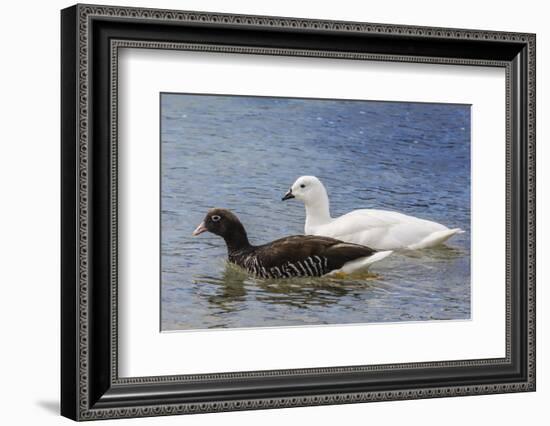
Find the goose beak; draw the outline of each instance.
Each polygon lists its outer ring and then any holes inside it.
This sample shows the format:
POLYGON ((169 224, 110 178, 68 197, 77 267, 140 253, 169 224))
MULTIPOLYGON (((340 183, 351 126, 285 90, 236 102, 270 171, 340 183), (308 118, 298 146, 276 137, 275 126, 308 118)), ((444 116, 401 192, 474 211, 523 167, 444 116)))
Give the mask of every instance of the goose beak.
POLYGON ((201 222, 193 232, 192 235, 195 236, 196 236, 204 232, 208 231, 208 230, 205 225, 205 222, 201 222))
POLYGON ((289 189, 283 197, 282 200, 283 201, 294 198, 296 197, 292 194, 292 189, 289 189))

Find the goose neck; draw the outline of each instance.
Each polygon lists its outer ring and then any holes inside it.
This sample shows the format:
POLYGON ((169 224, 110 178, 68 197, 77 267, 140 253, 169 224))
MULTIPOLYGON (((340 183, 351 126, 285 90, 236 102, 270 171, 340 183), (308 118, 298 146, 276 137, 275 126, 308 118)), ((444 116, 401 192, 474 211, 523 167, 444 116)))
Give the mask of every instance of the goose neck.
POLYGON ((307 226, 316 226, 320 225, 325 224, 331 221, 330 211, 328 197, 325 196, 317 200, 309 202, 305 204, 306 212, 306 218, 307 226))
POLYGON ((240 251, 251 247, 248 239, 247 234, 243 226, 239 224, 241 226, 237 226, 225 235, 223 237, 227 246, 228 252, 230 254, 234 252, 240 251))

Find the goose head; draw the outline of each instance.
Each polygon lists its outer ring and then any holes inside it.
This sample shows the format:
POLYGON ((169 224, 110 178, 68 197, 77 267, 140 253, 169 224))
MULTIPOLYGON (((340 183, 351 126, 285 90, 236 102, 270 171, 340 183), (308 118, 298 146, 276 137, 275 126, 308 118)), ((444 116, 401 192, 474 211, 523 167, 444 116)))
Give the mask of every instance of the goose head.
POLYGON ((227 209, 214 208, 208 211, 204 219, 193 232, 192 235, 196 236, 205 232, 210 232, 223 238, 230 248, 238 248, 245 247, 249 245, 246 232, 244 227, 236 215, 227 209))
POLYGON ((283 201, 294 198, 302 201, 306 204, 312 204, 325 199, 327 196, 325 188, 319 179, 314 176, 300 176, 293 184, 282 199, 283 201))

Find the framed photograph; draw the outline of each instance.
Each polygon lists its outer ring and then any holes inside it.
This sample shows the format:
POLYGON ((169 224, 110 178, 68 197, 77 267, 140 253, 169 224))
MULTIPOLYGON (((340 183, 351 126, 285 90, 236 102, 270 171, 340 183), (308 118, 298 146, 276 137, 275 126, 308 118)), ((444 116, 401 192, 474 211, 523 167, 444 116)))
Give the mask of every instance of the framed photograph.
POLYGON ((86 5, 77 5, 61 11, 62 87, 62 305, 61 413, 69 419, 84 420, 486 394, 535 390, 535 38, 533 34, 86 5))

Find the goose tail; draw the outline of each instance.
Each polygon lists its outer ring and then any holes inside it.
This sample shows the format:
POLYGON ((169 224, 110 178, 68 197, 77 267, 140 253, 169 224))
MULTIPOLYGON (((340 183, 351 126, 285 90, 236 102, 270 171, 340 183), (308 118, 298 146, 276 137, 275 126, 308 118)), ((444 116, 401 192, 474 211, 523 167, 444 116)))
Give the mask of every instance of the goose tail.
POLYGON ((427 248, 436 246, 442 244, 450 238, 455 235, 464 233, 465 231, 460 228, 455 228, 451 229, 446 229, 442 231, 438 231, 431 234, 426 237, 418 243, 412 245, 406 248, 413 250, 427 248))
POLYGON ((363 261, 365 266, 367 266, 379 261, 391 255, 393 252, 392 250, 389 250, 385 251, 380 251, 367 258, 363 261))
POLYGON ((375 253, 372 255, 367 257, 363 257, 346 263, 339 269, 327 274, 329 276, 341 273, 350 274, 358 272, 367 269, 370 265, 383 259, 387 257, 393 253, 393 251, 381 251, 375 253))

